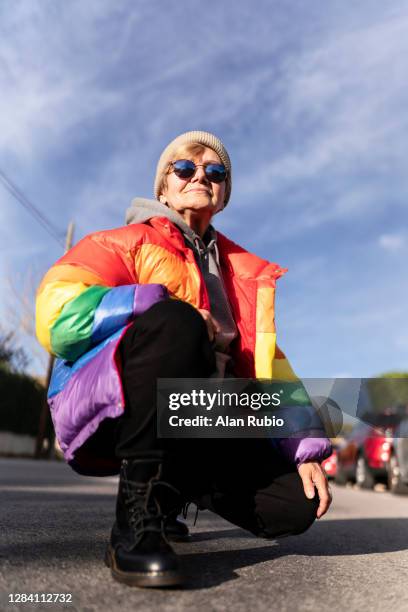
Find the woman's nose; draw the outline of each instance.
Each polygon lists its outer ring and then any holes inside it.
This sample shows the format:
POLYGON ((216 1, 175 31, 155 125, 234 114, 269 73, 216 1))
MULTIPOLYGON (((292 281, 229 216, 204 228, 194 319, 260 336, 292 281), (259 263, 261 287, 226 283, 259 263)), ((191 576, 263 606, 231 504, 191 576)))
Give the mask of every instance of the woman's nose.
POLYGON ((204 167, 200 165, 196 167, 196 171, 191 180, 193 181, 204 182, 208 183, 208 180, 206 176, 204 167))

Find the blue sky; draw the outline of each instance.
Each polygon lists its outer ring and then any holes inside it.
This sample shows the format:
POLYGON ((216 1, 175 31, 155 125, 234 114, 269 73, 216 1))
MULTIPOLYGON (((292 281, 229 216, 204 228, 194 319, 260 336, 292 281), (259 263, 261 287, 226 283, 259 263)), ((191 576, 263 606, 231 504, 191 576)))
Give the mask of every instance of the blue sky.
MULTIPOLYGON (((408 161, 408 94, 406 62, 408 55, 408 2, 278 1, 169 2, 97 0, 60 2, 4 0, 0 5, 0 167, 63 234, 69 221, 74 220, 76 241, 92 231, 123 225, 126 207, 134 196, 151 197, 155 165, 164 146, 179 133, 195 128, 214 132, 225 142, 233 163, 233 192, 228 207, 213 224, 235 241, 263 257, 289 268, 288 274, 279 281, 277 296, 278 341, 302 377, 371 376, 390 369, 408 370, 407 287, 408 234, 408 161)), ((0 185, 0 279, 2 328, 15 329, 19 311, 10 289, 10 280, 21 292, 30 277, 35 284, 61 254, 61 248, 0 185)), ((31 371, 41 373, 41 360, 32 344, 20 335, 33 356, 31 371)))

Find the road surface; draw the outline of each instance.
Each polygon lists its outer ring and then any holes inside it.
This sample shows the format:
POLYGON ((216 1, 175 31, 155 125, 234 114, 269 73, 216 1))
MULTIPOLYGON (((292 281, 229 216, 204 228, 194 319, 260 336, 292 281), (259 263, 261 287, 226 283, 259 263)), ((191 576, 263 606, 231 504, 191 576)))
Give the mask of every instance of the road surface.
POLYGON ((141 612, 224 611, 331 611, 392 610, 396 612, 408 610, 408 497, 393 496, 387 492, 368 492, 333 486, 334 502, 328 516, 319 521, 304 535, 273 541, 257 539, 208 512, 200 512, 196 527, 192 527, 194 507, 190 509, 189 524, 194 535, 191 543, 174 545, 182 556, 189 582, 183 589, 165 590, 146 590, 127 587, 114 582, 102 561, 105 546, 113 518, 117 482, 115 478, 101 479, 80 477, 64 464, 58 462, 0 459, 1 512, 0 517, 0 610, 56 610, 141 612), (72 604, 8 604, 8 593, 72 593, 72 604))

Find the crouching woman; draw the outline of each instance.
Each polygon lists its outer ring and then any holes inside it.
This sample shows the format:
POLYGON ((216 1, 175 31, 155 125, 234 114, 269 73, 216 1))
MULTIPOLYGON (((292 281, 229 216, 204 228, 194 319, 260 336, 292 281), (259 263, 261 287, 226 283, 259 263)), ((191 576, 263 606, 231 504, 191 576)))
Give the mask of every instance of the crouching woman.
POLYGON ((180 135, 165 148, 157 165, 153 200, 136 199, 126 213, 126 226, 87 235, 51 267, 39 287, 36 305, 37 338, 57 358, 47 396, 58 441, 69 466, 84 475, 120 475, 116 512, 105 559, 115 579, 133 586, 167 586, 184 582, 179 560, 170 543, 171 539, 188 539, 188 527, 177 518, 182 507, 190 501, 263 538, 302 533, 328 510, 331 500, 321 461, 330 454, 330 443, 320 430, 312 437, 271 441, 266 439, 234 439, 164 440, 156 435, 156 382, 158 378, 183 378, 230 377, 280 379, 295 378, 287 359, 276 343, 274 320, 274 297, 276 281, 285 270, 245 250, 214 229, 211 219, 225 208, 231 196, 232 179, 230 158, 223 143, 211 133, 195 131, 180 135))

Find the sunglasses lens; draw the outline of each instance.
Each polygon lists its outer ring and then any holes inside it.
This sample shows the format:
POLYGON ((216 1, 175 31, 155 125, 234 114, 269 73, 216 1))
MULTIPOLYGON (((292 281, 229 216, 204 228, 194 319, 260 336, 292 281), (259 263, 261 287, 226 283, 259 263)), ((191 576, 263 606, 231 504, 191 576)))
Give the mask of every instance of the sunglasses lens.
POLYGON ((219 183, 223 182, 226 178, 226 168, 221 164, 208 164, 205 169, 205 173, 207 177, 210 181, 215 183, 219 183))
POLYGON ((195 172, 196 167, 193 161, 187 160, 178 160, 172 163, 174 172, 179 178, 183 179, 187 179, 193 176, 195 172))
MULTIPOLYGON (((172 163, 174 173, 181 179, 189 179, 195 174, 196 166, 194 162, 190 160, 181 159, 172 163)), ((214 183, 220 183, 226 179, 227 170, 223 164, 211 163, 205 165, 205 174, 208 180, 214 183)))

